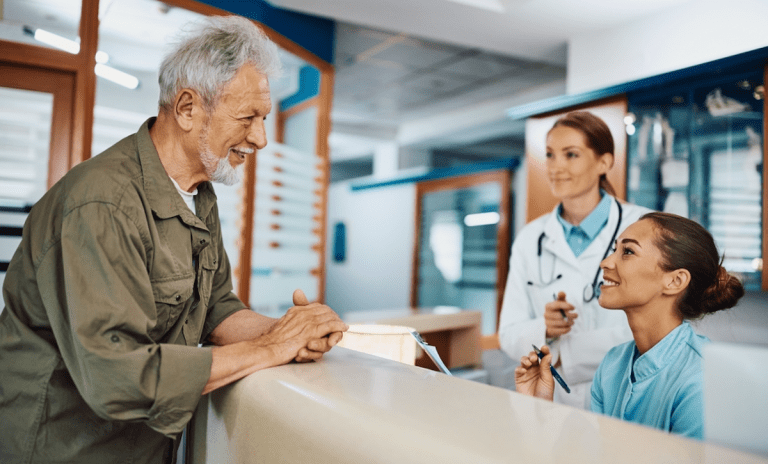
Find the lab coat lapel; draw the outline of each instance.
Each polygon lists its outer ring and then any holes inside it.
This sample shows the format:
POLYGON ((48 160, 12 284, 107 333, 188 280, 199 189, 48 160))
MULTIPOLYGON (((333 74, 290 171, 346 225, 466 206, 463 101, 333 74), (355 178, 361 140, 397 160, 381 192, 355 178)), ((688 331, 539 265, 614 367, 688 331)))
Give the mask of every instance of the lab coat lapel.
MULTIPOLYGON (((618 207, 615 200, 612 200, 610 213, 606 224, 587 248, 582 254, 580 258, 585 261, 597 260, 598 264, 603 260, 606 250, 609 245, 609 241, 612 237, 616 229, 618 218, 618 207)), ((615 237, 618 238, 618 233, 615 237)))
POLYGON ((550 214, 545 223, 544 228, 545 237, 542 243, 542 247, 543 253, 550 253, 557 257, 564 265, 572 267, 578 272, 579 268, 579 263, 573 252, 566 241, 562 226, 557 219, 557 206, 554 211, 550 214))

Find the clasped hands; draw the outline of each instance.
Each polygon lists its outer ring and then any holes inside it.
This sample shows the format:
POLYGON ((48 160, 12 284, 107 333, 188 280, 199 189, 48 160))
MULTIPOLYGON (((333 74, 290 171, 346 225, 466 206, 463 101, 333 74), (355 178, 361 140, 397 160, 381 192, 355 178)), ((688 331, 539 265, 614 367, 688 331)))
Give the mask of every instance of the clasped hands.
POLYGON ((291 357, 285 361, 308 362, 318 360, 342 339, 343 333, 349 328, 330 307, 316 302, 310 303, 301 289, 296 289, 293 294, 293 305, 284 316, 277 320, 269 332, 282 341, 281 345, 286 349, 286 355, 291 357))

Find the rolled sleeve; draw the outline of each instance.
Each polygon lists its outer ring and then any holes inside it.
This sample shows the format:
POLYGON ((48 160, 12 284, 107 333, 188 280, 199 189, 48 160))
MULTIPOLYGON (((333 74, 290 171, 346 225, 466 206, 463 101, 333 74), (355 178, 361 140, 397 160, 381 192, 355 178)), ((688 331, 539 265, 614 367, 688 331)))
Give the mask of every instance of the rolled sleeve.
POLYGON ((159 363, 157 389, 154 402, 149 411, 149 418, 146 423, 151 428, 169 437, 173 437, 181 431, 190 419, 200 399, 204 388, 210 376, 212 361, 212 353, 210 348, 190 348, 185 346, 165 344, 157 347, 158 355, 162 361, 159 363))

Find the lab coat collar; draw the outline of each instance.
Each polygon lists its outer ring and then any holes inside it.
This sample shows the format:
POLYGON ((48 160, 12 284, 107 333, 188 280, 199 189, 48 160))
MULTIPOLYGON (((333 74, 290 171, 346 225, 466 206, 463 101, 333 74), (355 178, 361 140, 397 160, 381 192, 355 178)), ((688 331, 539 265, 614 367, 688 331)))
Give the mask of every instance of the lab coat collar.
MULTIPOLYGON (((562 226, 558 218, 560 205, 556 206, 546 219, 543 226, 543 232, 546 236, 542 241, 542 250, 553 254, 563 261, 567 265, 572 266, 576 269, 580 269, 579 259, 589 259, 598 255, 602 261, 602 256, 608 244, 605 240, 609 240, 616 227, 618 219, 618 206, 613 196, 607 194, 604 196, 610 199, 610 210, 608 221, 598 235, 582 254, 577 258, 567 243, 562 226), (601 239, 601 234, 606 231, 610 232, 605 239, 601 239)), ((621 224, 625 226, 628 224, 621 224)))

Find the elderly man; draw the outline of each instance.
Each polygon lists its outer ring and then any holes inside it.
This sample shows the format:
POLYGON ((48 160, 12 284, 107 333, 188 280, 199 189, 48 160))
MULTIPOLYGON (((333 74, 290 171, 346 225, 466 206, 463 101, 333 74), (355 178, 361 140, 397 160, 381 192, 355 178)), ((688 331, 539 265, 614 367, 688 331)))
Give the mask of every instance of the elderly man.
POLYGON ((232 293, 231 270, 223 245, 216 200, 210 181, 232 184, 240 177, 238 167, 267 144, 264 121, 271 109, 268 75, 279 67, 276 48, 254 24, 240 17, 214 18, 177 46, 160 67, 160 111, 135 133, 96 157, 75 167, 34 206, 24 227, 22 241, 9 266, 3 290, 5 308, 0 317, 0 453, 1 463, 172 463, 175 443, 202 395, 260 369, 291 362, 316 360, 338 342, 347 327, 328 306, 308 302, 301 292, 294 293, 294 307, 277 321, 251 311, 232 293))

